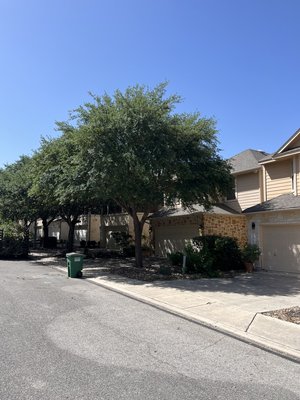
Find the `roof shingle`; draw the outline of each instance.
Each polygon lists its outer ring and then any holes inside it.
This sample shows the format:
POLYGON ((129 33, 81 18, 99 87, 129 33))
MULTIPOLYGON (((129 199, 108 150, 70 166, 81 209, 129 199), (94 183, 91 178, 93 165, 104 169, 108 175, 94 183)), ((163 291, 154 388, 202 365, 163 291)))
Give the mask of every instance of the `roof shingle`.
POLYGON ((259 163, 260 160, 268 155, 268 154, 263 151, 257 150, 248 149, 241 152, 241 153, 237 154, 229 159, 229 162, 232 167, 232 173, 237 173, 246 171, 250 171, 261 167, 259 163))
POLYGON ((261 168, 259 161, 264 158, 268 155, 266 152, 257 150, 248 149, 234 156, 229 159, 229 162, 232 167, 232 173, 239 173, 257 169, 261 168))
POLYGON ((206 211, 204 207, 196 204, 189 208, 182 208, 184 207, 177 208, 169 208, 165 207, 152 214, 150 218, 174 217, 189 215, 202 212, 209 212, 217 214, 234 215, 239 215, 240 213, 232 209, 226 205, 220 203, 212 207, 212 209, 208 211, 206 211))
POLYGON ((287 194, 284 194, 279 196, 272 199, 248 208, 243 211, 245 214, 258 212, 284 210, 296 209, 300 209, 300 196, 296 196, 291 193, 287 194))

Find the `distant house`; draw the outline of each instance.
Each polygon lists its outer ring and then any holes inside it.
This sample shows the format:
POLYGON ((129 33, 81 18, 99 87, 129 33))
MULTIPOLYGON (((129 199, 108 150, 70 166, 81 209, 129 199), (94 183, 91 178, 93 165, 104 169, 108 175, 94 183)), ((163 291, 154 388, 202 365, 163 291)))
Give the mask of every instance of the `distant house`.
MULTIPOLYGON (((134 229, 132 220, 127 213, 121 212, 120 209, 112 209, 106 211, 105 215, 93 214, 82 215, 75 227, 75 233, 74 238, 75 244, 79 245, 81 240, 92 242, 96 242, 96 245, 102 248, 117 249, 118 247, 112 235, 113 232, 122 232, 127 233, 134 238, 134 229)), ((49 236, 55 236, 58 241, 67 241, 69 229, 68 224, 59 217, 49 224, 49 236)), ((37 228, 37 236, 38 238, 43 236, 42 225, 42 221, 38 219, 37 228)), ((143 235, 145 239, 149 237, 149 223, 145 223, 143 231, 143 235)))

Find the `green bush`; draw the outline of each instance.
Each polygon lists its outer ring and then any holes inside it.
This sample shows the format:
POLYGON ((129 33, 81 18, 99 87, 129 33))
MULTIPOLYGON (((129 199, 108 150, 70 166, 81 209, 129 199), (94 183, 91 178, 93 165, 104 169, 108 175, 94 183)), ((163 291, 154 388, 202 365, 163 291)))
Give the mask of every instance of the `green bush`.
POLYGON ((46 249, 53 249, 57 248, 57 238, 54 236, 50 236, 46 238, 42 237, 41 236, 40 242, 40 246, 46 249))
POLYGON ((125 247, 122 250, 124 256, 127 257, 135 257, 135 245, 129 245, 125 247))
MULTIPOLYGON (((193 251, 193 249, 186 245, 185 249, 185 253, 187 257, 186 260, 185 273, 193 273, 197 272, 196 269, 195 265, 199 263, 199 255, 193 251)), ((180 267, 180 271, 182 270, 183 264, 183 256, 184 256, 183 252, 176 251, 178 252, 170 253, 167 256, 170 261, 171 265, 175 267, 180 267)))
POLYGON ((114 231, 116 232, 112 232, 111 235, 115 241, 117 245, 118 246, 122 248, 129 247, 131 244, 132 246, 132 236, 126 232, 120 231, 114 231))
MULTIPOLYGON (((219 271, 239 270, 243 268, 243 264, 241 254, 241 252, 235 239, 230 237, 225 237, 214 235, 207 235, 193 238, 192 244, 186 245, 184 253, 187 255, 185 273, 199 273, 204 274, 210 277, 215 277, 219 276, 219 271)), ((173 266, 183 266, 183 252, 175 252, 167 255, 173 266)))
POLYGON ((245 262, 253 263, 258 260, 261 254, 261 251, 257 244, 246 244, 243 248, 241 254, 242 256, 242 260, 245 262))
POLYGON ((235 239, 230 237, 226 237, 214 235, 207 235, 194 238, 193 241, 194 246, 202 255, 202 266, 214 270, 219 270, 223 271, 236 270, 243 268, 241 252, 235 239))
POLYGON ((188 273, 192 273, 201 272, 202 267, 203 263, 202 254, 197 250, 190 244, 189 244, 185 247, 186 263, 185 272, 188 273))
POLYGON ((183 253, 178 251, 179 252, 169 253, 168 252, 167 256, 172 266, 182 266, 183 262, 183 253))
POLYGON ((27 242, 22 239, 20 239, 12 237, 8 237, 6 236, 0 242, 0 258, 3 259, 14 259, 27 258, 28 256, 28 246, 27 242))

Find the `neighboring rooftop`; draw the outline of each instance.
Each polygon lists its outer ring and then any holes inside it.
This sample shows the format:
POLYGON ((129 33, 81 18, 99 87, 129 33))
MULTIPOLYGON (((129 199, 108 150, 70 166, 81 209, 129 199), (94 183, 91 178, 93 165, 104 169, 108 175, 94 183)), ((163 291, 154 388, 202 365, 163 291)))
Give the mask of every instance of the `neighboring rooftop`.
POLYGON ((269 155, 265 152, 264 151, 248 149, 230 158, 229 161, 232 167, 232 173, 239 173, 253 170, 261 168, 259 161, 269 155))
POLYGON ((258 212, 269 211, 285 210, 296 209, 300 209, 300 196, 296 196, 291 193, 287 194, 284 194, 269 200, 246 209, 242 212, 246 214, 258 212))
POLYGON ((240 213, 223 204, 218 204, 214 206, 208 211, 206 211, 204 207, 199 205, 194 205, 189 208, 182 208, 184 207, 176 208, 169 208, 165 207, 156 212, 152 214, 150 218, 174 217, 177 217, 186 215, 190 215, 196 213, 209 212, 217 214, 233 215, 239 215, 240 213))
POLYGON ((286 150, 281 153, 277 153, 270 154, 260 160, 260 162, 271 161, 269 160, 274 160, 283 156, 296 154, 299 153, 300 147, 300 146, 298 146, 291 149, 287 150, 286 150))
POLYGON ((298 129, 275 153, 269 154, 265 157, 260 160, 260 162, 264 162, 274 160, 278 157, 282 156, 283 155, 287 155, 292 154, 296 152, 299 152, 300 148, 300 138, 299 140, 300 133, 300 129, 298 129))

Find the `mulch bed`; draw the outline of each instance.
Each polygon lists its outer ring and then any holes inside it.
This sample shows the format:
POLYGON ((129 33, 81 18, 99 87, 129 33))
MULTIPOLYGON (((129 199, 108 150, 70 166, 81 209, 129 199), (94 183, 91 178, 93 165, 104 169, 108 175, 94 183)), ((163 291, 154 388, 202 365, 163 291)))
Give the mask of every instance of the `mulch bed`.
POLYGON ((137 268, 133 266, 125 266, 123 267, 113 267, 108 270, 110 274, 123 276, 132 279, 136 279, 142 281, 148 281, 165 280, 188 279, 199 279, 204 277, 200 274, 193 274, 189 275, 183 274, 172 269, 170 274, 164 274, 160 272, 160 266, 145 266, 141 269, 142 268, 137 268))
POLYGON ((266 312, 263 313, 264 315, 280 319, 285 321, 290 322, 297 324, 300 324, 300 306, 296 306, 294 307, 266 312))

